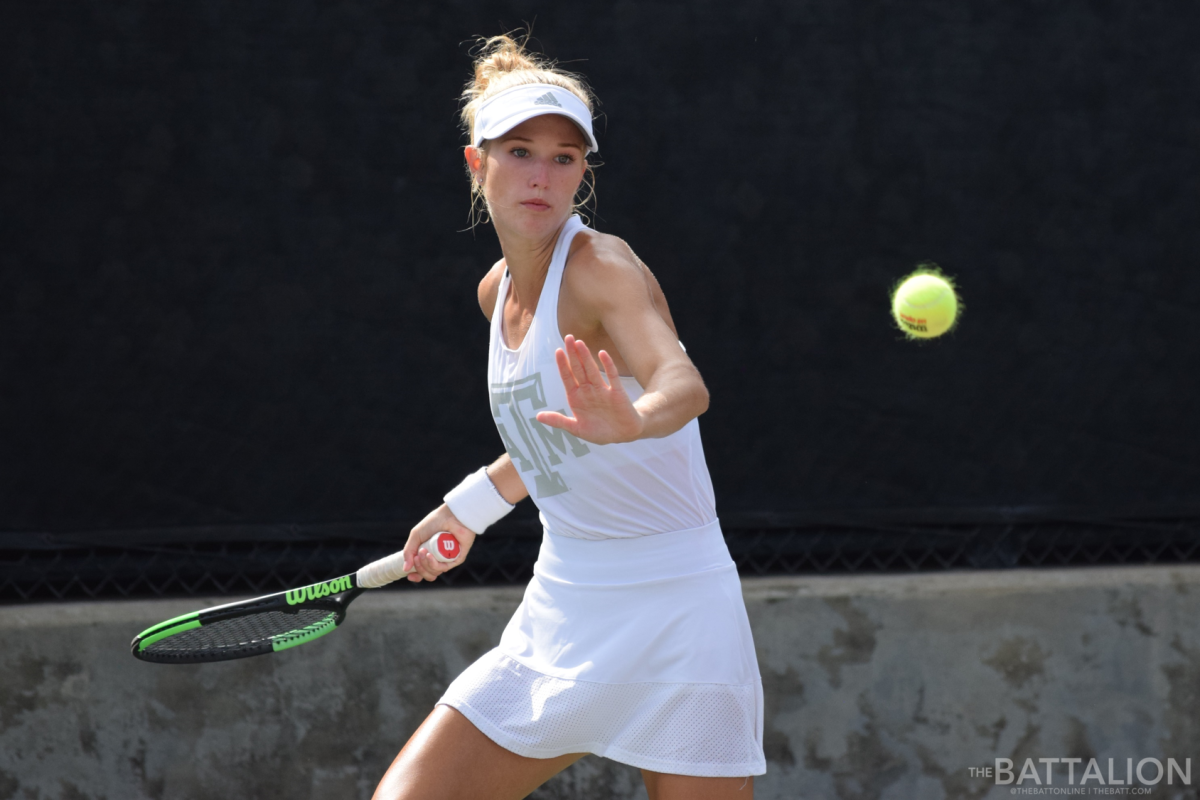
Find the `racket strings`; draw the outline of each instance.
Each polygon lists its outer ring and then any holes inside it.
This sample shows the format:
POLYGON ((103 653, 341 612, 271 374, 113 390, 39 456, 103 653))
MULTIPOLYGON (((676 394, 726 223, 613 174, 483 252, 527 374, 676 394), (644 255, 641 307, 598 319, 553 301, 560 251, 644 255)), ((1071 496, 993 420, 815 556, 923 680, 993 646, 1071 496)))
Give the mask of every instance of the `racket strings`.
POLYGON ((198 653, 250 647, 290 639, 336 625, 337 614, 321 608, 302 608, 293 613, 267 611, 212 623, 163 638, 147 647, 145 652, 162 654, 173 653, 198 653))

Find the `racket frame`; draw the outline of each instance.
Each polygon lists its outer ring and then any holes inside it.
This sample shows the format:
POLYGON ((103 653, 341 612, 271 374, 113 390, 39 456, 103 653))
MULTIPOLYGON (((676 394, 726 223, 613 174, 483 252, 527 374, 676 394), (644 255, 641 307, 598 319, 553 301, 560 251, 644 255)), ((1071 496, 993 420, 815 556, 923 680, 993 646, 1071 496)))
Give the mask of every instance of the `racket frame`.
MULTIPOLYGON (((314 640, 332 631, 344 621, 347 605, 368 589, 358 584, 358 572, 338 578, 255 598, 212 607, 173 618, 154 625, 136 636, 131 643, 131 653, 140 660, 155 663, 203 663, 231 660, 285 650, 314 640), (224 621, 270 612, 298 614, 301 609, 317 609, 329 612, 326 617, 302 627, 263 638, 255 642, 200 650, 196 649, 177 652, 148 650, 163 639, 224 621)), ((453 561, 460 553, 458 541, 451 533, 442 531, 420 546, 442 561, 453 561)), ((373 565, 403 559, 403 551, 376 561, 373 565)))
POLYGON ((333 580, 250 599, 221 605, 179 616, 154 625, 136 636, 131 643, 131 652, 137 659, 155 663, 201 663, 230 660, 285 650, 321 637, 333 630, 344 621, 347 605, 366 590, 358 586, 355 573, 333 580), (177 655, 147 651, 152 645, 165 638, 216 623, 266 612, 297 613, 301 608, 326 610, 335 617, 327 624, 314 623, 275 635, 256 643, 214 650, 207 654, 193 651, 177 655), (329 587, 337 587, 340 591, 334 591, 329 587))

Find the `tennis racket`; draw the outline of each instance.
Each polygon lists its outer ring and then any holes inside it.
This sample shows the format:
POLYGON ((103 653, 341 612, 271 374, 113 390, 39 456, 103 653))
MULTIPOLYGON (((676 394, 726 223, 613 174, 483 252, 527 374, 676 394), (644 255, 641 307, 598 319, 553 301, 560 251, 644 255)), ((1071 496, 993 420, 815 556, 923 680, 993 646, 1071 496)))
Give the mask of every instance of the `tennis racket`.
MULTIPOLYGON (((140 660, 157 663, 181 664, 223 661, 282 651, 314 640, 332 631, 344 621, 348 605, 367 589, 380 587, 413 572, 403 569, 404 556, 402 551, 367 565, 355 573, 328 581, 252 599, 205 609, 162 622, 142 632, 131 643, 132 654, 140 660)), ((442 562, 453 562, 461 553, 460 542, 448 532, 440 532, 420 546, 442 562)))

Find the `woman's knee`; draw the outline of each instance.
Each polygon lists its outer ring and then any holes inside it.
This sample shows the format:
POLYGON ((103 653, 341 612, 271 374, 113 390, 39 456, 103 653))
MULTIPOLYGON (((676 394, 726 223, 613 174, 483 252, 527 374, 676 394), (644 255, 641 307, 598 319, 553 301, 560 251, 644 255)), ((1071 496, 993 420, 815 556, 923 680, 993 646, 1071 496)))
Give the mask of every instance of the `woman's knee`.
POLYGON ((438 705, 403 747, 377 788, 373 800, 450 800, 460 798, 505 800, 523 797, 584 754, 572 754, 551 759, 534 759, 515 754, 491 740, 460 712, 448 706, 438 705))

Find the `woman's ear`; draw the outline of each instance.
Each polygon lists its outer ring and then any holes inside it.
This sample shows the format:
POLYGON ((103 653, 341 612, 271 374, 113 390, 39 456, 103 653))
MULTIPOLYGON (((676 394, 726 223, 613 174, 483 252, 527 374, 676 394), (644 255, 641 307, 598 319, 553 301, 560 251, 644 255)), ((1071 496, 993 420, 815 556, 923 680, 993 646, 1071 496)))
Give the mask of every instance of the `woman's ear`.
POLYGON ((469 168, 477 184, 482 185, 483 177, 482 171, 483 167, 483 152, 478 148, 469 145, 464 148, 464 157, 469 168))

